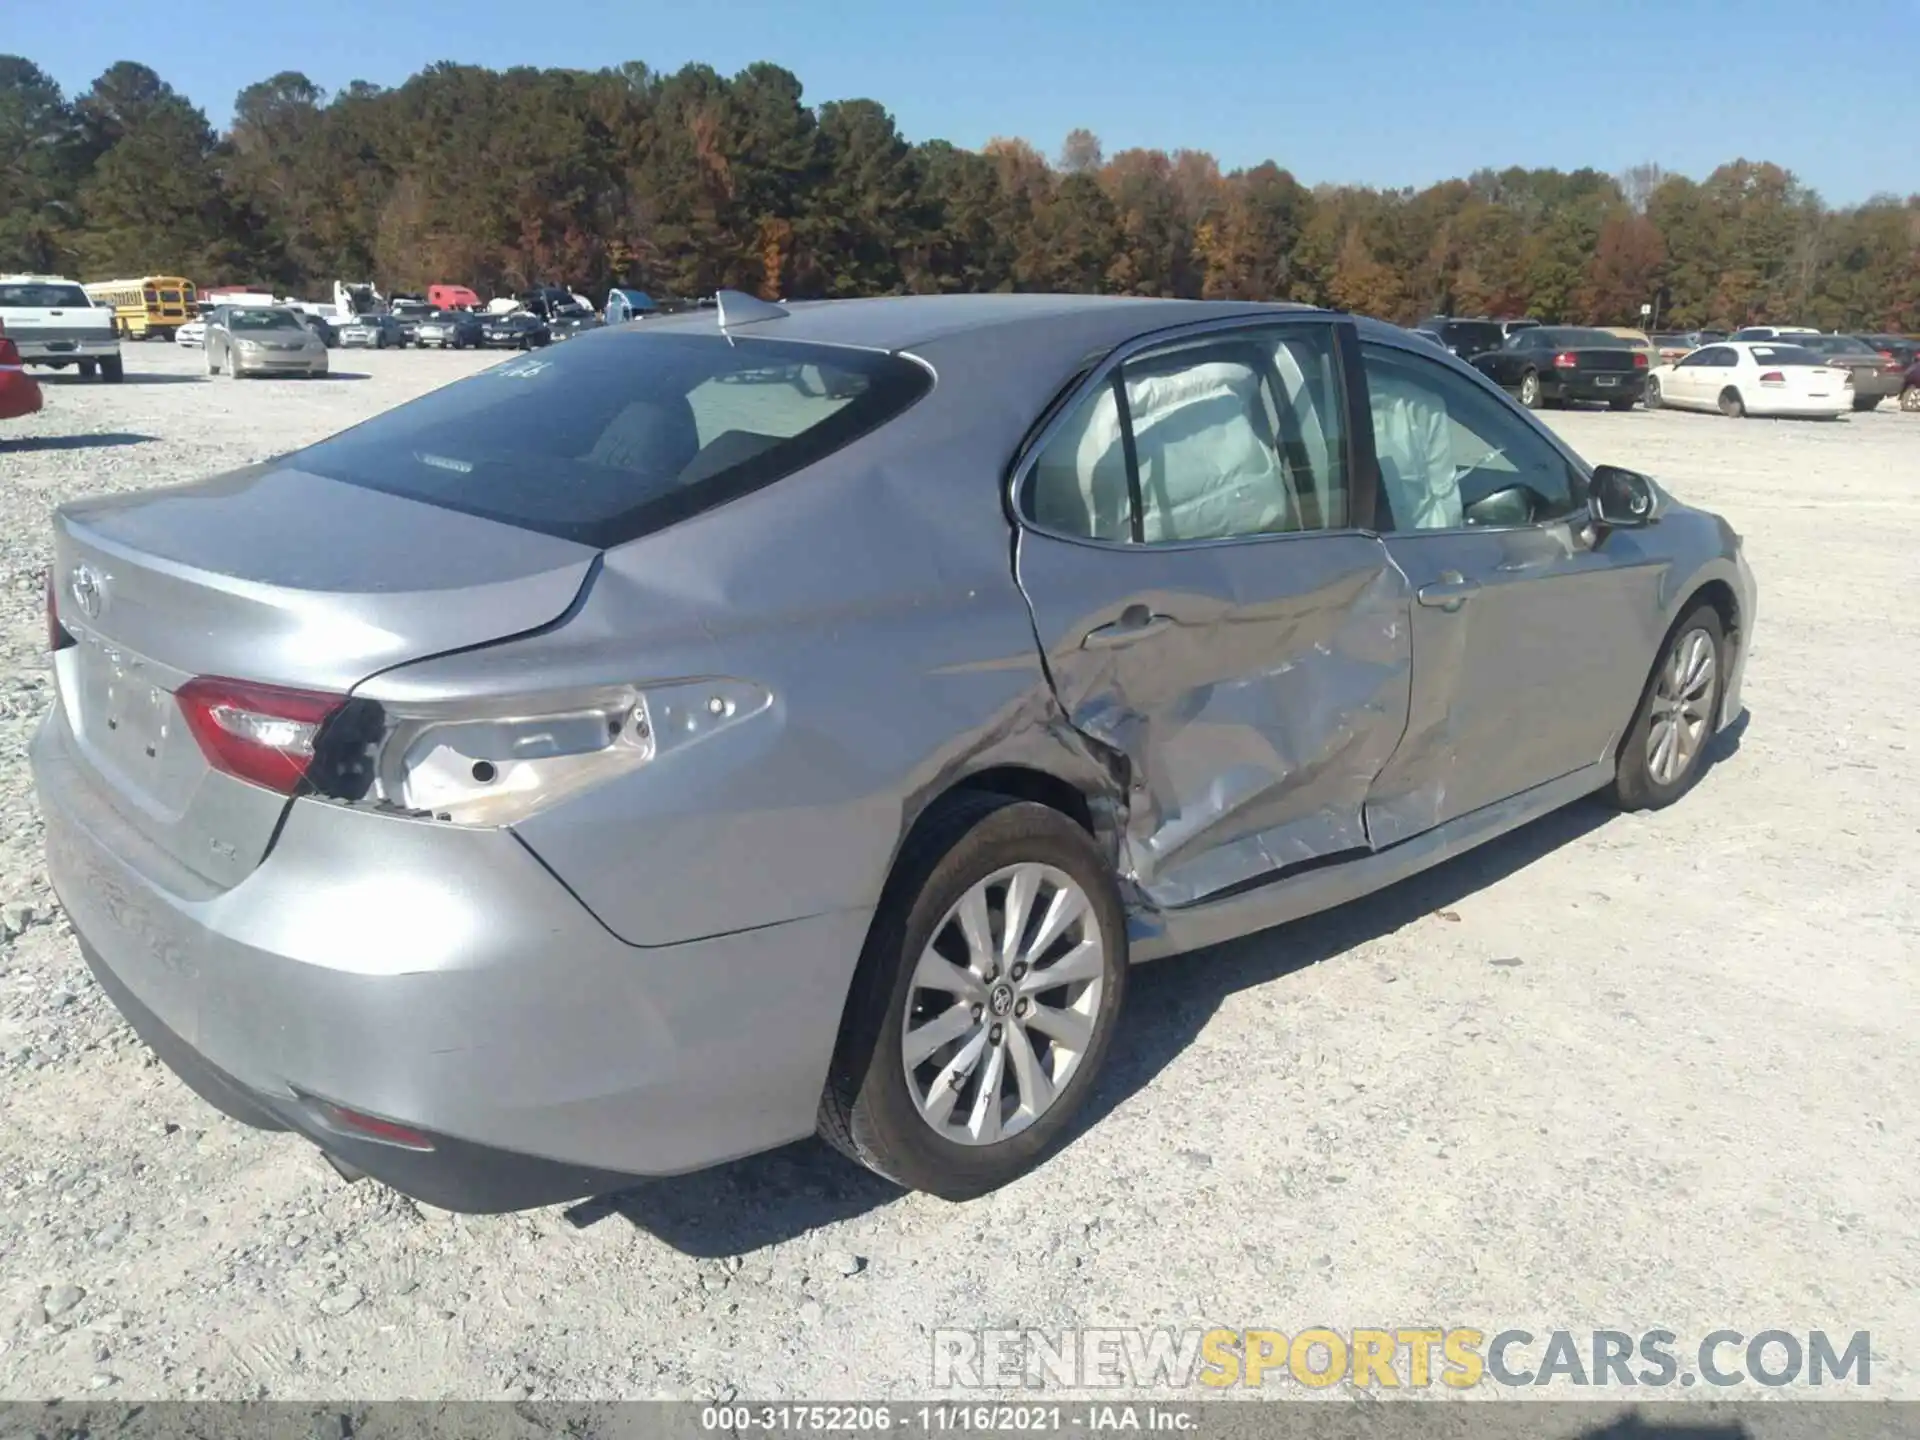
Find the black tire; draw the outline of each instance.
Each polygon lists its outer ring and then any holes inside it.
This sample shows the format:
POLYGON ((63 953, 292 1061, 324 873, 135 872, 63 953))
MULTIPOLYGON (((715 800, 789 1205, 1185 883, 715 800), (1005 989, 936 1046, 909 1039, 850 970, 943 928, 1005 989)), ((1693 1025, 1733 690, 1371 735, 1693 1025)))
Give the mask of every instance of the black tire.
POLYGON ((1621 398, 1619 399, 1612 399, 1607 402, 1610 409, 1614 411, 1630 411, 1636 402, 1631 398, 1621 398))
POLYGON ((1882 396, 1862 396, 1856 395, 1852 402, 1852 409, 1856 412, 1869 412, 1874 410, 1879 406, 1882 396))
POLYGON ((1518 396, 1520 402, 1526 409, 1535 410, 1543 408, 1546 403, 1540 379, 1536 371, 1528 370, 1521 378, 1518 396))
POLYGON ((1920 412, 1920 386, 1908 386, 1901 394, 1899 398, 1899 408, 1906 412, 1920 412))
POLYGON ((89 359, 78 362, 78 372, 80 377, 84 379, 94 378, 98 372, 98 362, 89 359))
POLYGON ((102 358, 99 363, 101 376, 107 383, 121 383, 124 378, 124 364, 122 355, 116 355, 102 358))
POLYGON ((1660 384, 1657 379, 1649 378, 1643 394, 1642 401, 1645 409, 1652 411, 1661 408, 1663 400, 1660 384))
POLYGON ((1744 403, 1738 390, 1728 386, 1721 394, 1718 402, 1721 413, 1729 418, 1744 418, 1746 414, 1744 403))
POLYGON ((1726 678, 1727 646, 1719 612, 1704 600, 1691 607, 1670 629, 1647 679, 1634 719, 1621 742, 1611 797, 1620 808, 1629 811, 1660 809, 1675 802, 1690 790, 1704 770, 1717 723, 1726 678), (1715 670, 1709 696, 1706 702, 1707 728, 1698 748, 1676 777, 1664 783, 1654 777, 1650 762, 1649 743, 1660 680, 1677 647, 1698 630, 1710 637, 1715 670))
POLYGON ((1111 870, 1084 829, 1047 806, 984 793, 962 793, 942 802, 917 827, 897 861, 875 916, 852 984, 819 1114, 819 1134, 856 1162, 901 1185, 958 1201, 985 1194, 1031 1170, 1063 1143, 1106 1058, 1123 1004, 1127 963, 1125 915, 1111 870), (963 1145, 940 1135, 921 1115, 911 1094, 901 1047, 913 969, 951 910, 971 887, 1004 867, 1023 862, 1040 862, 1066 873, 1088 897, 1105 943, 1102 1000, 1084 1056, 1054 1100, 1026 1129, 993 1144, 963 1145))

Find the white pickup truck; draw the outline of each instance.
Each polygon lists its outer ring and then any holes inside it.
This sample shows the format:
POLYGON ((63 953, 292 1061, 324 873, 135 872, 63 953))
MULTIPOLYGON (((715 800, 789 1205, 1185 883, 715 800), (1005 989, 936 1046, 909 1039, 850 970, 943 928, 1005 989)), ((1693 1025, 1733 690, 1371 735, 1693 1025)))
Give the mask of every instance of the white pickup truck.
POLYGON ((83 376, 99 376, 112 383, 123 379, 123 363, 112 309, 93 305, 80 284, 64 278, 28 275, 0 275, 0 326, 15 343, 25 365, 57 368, 76 365, 83 376))

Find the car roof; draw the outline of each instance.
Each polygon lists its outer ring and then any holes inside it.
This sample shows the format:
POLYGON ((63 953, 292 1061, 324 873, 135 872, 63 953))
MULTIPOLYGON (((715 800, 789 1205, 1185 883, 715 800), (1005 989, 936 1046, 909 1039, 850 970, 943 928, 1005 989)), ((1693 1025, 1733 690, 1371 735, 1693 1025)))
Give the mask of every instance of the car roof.
MULTIPOLYGON (((942 340, 994 331, 999 339, 1014 331, 1078 331, 1092 336, 1111 334, 1115 343, 1134 333, 1244 314, 1302 312, 1314 308, 1290 303, 1168 300, 1155 298, 1053 294, 971 294, 786 303, 784 316, 735 326, 730 333, 763 338, 855 346, 892 351, 910 350, 942 340)), ((647 321, 647 331, 719 332, 719 322, 714 309, 697 309, 647 321)))

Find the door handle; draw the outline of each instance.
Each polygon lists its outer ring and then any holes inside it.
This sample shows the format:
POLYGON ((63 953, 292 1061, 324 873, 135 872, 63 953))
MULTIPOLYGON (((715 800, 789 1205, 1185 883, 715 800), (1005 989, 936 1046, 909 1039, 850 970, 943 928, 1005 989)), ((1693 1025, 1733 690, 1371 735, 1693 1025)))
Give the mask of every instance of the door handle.
POLYGON ((1421 605, 1450 612, 1458 611, 1469 597, 1479 590, 1479 583, 1455 571, 1443 571, 1435 583, 1420 587, 1416 597, 1421 605))
POLYGON ((1126 644, 1158 634, 1170 628, 1174 622, 1171 616, 1149 611, 1146 606, 1128 606, 1118 620, 1096 627, 1084 636, 1080 646, 1084 649, 1101 649, 1126 644))

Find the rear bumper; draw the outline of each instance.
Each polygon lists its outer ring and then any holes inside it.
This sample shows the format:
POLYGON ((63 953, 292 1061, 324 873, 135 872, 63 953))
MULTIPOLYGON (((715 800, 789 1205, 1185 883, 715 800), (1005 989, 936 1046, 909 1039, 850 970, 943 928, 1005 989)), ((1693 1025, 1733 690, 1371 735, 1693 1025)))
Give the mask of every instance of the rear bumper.
POLYGON ((1555 381, 1549 383, 1548 392, 1559 398, 1598 402, 1642 399, 1648 372, 1641 370, 1618 372, 1603 376, 1574 374, 1561 376, 1555 381))
POLYGON ((1749 415, 1764 416, 1826 416, 1842 414, 1851 409, 1854 393, 1850 388, 1824 397, 1811 397, 1761 388, 1749 394, 1743 389, 1742 396, 1743 405, 1749 415))
POLYGON ((1899 395, 1905 384, 1904 374, 1897 372, 1879 371, 1867 376, 1856 374, 1853 392, 1856 396, 1885 398, 1899 395))
POLYGON ((117 337, 110 336, 97 339, 81 339, 61 341, 40 341, 16 335, 15 340, 23 362, 32 365, 64 364, 80 359, 95 359, 117 356, 121 350, 117 337))
POLYGON ((270 856, 238 886, 219 891, 159 851, 123 819, 75 756, 59 709, 36 732, 29 754, 46 826, 49 875, 102 985, 159 1055, 212 1103, 249 1123, 285 1126, 395 1188, 449 1209, 513 1209, 613 1189, 633 1178, 692 1171, 810 1134, 867 913, 841 912, 665 948, 630 947, 607 932, 510 832, 454 828, 311 801, 294 802, 270 856), (326 1101, 429 1133, 435 1149, 424 1153, 338 1133, 321 1120, 313 1102, 326 1101))

